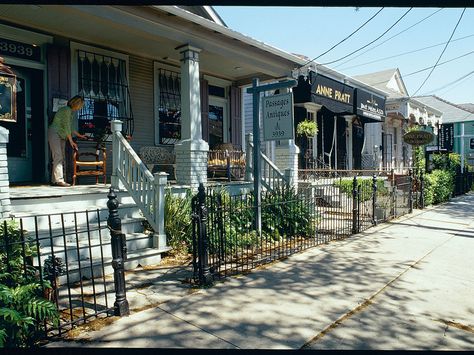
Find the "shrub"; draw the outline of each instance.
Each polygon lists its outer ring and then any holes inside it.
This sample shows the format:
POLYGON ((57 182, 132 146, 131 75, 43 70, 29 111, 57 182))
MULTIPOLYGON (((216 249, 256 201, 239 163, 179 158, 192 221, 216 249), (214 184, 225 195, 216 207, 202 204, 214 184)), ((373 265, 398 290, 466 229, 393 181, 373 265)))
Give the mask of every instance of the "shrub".
POLYGON ((432 173, 425 175, 424 193, 425 205, 434 204, 438 204, 442 202, 448 201, 452 194, 454 190, 454 174, 452 171, 440 170, 433 170, 432 173))
POLYGON ((29 236, 27 236, 25 231, 21 231, 18 223, 14 219, 0 223, 0 274, 8 273, 10 276, 2 281, 8 286, 14 286, 26 282, 35 280, 36 269, 32 266, 33 257, 38 254, 36 246, 29 236))
MULTIPOLYGON (((373 188, 372 186, 373 182, 372 178, 358 178, 357 183, 358 189, 360 186, 360 197, 361 201, 366 201, 372 198, 372 194, 373 188)), ((333 183, 333 186, 338 187, 341 192, 349 194, 352 196, 353 184, 353 179, 341 179, 333 183)), ((380 178, 376 178, 377 191, 377 195, 385 195, 389 193, 388 189, 384 186, 384 180, 380 178)))
POLYGON ((184 198, 175 196, 174 197, 170 190, 167 190, 165 196, 165 207, 164 226, 167 239, 167 244, 172 247, 174 252, 177 254, 187 253, 192 251, 192 221, 191 214, 192 210, 191 205, 192 196, 191 191, 187 193, 184 198))
POLYGON ((51 287, 49 281, 39 279, 36 270, 32 265, 32 258, 37 255, 37 251, 33 243, 20 229, 17 222, 12 220, 1 224, 0 231, 0 347, 19 347, 32 346, 41 335, 44 330, 44 321, 50 321, 57 325, 59 318, 59 314, 54 304, 43 298, 43 289, 51 287))

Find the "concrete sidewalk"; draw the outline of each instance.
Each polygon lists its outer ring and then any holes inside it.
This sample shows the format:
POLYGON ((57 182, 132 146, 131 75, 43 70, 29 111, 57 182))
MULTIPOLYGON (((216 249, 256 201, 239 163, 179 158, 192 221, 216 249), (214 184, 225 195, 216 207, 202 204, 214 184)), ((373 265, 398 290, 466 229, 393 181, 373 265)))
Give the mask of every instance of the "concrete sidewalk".
POLYGON ((121 318, 100 330, 82 333, 78 339, 51 343, 46 346, 182 348, 301 349, 299 348, 322 349, 344 348, 349 349, 472 349, 474 345, 474 259, 472 255, 474 244, 474 194, 467 194, 435 208, 429 208, 378 226, 342 241, 337 241, 307 250, 244 276, 227 279, 213 286, 182 297, 174 297, 159 306, 121 318), (404 329, 410 315, 424 316, 424 321, 416 323, 421 329, 404 329), (435 338, 446 331, 447 327, 456 328, 451 341, 440 341, 435 338), (361 327, 360 318, 364 313, 365 328, 361 327), (388 327, 395 318, 398 327, 388 327), (378 322, 381 328, 372 325, 378 322))

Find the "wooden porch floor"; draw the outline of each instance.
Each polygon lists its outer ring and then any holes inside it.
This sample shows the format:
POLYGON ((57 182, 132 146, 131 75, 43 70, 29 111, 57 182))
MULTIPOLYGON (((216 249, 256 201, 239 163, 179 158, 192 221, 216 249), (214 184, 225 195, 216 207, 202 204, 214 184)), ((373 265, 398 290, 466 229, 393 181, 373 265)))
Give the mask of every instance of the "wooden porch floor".
POLYGON ((10 186, 10 198, 13 199, 35 198, 54 197, 77 195, 92 194, 96 193, 107 194, 111 184, 87 185, 79 185, 68 187, 60 187, 43 184, 45 185, 40 185, 10 186))

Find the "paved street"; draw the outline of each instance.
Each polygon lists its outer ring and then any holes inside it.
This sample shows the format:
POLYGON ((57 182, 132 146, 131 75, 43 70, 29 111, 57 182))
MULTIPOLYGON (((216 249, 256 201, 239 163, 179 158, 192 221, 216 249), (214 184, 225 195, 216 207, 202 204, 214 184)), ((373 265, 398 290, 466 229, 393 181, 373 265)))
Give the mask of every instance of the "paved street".
MULTIPOLYGON (((47 346, 198 348, 287 349, 431 349, 473 350, 474 344, 474 194, 468 194, 436 208, 430 208, 376 227, 358 235, 308 250, 249 274, 219 282, 213 287, 171 298, 157 307, 134 313, 96 331, 84 332, 74 341, 51 343, 47 346)), ((156 292, 160 292, 159 285, 154 285, 156 292)))

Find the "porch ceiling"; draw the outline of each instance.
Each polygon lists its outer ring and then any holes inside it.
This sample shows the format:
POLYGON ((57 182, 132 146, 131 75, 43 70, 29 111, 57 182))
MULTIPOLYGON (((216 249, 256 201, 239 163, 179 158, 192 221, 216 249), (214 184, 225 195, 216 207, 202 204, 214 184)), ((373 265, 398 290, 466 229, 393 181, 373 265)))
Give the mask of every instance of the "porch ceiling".
POLYGON ((244 84, 250 82, 252 76, 263 78, 288 76, 295 64, 288 60, 269 53, 263 50, 200 25, 168 13, 163 8, 140 6, 121 6, 27 5, 2 5, 0 7, 0 19, 7 23, 20 25, 27 29, 34 29, 80 42, 96 45, 116 51, 130 53, 171 64, 179 65, 179 54, 174 48, 186 43, 201 48, 200 68, 203 73, 213 75, 244 84))

